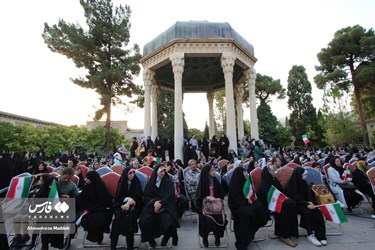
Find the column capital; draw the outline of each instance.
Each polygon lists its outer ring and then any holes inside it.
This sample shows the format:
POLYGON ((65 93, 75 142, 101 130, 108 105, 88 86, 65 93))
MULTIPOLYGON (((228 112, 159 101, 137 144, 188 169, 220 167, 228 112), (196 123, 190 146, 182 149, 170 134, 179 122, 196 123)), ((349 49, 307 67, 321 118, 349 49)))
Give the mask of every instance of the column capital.
POLYGON ((152 83, 154 80, 155 72, 149 69, 145 69, 143 73, 143 79, 145 88, 146 87, 150 87, 152 83))
POLYGON ((244 74, 246 81, 249 81, 251 85, 252 84, 255 84, 256 76, 256 71, 254 67, 252 67, 244 71, 244 74))
POLYGON ((156 103, 159 92, 159 86, 155 84, 152 84, 151 87, 151 101, 154 103, 156 103))
POLYGON ((231 74, 233 73, 234 69, 234 65, 236 57, 231 53, 223 53, 221 57, 221 65, 223 69, 224 75, 225 76, 230 73, 231 74))
POLYGON ((182 52, 177 52, 173 54, 168 58, 171 60, 172 68, 173 68, 173 72, 175 75, 175 76, 183 73, 184 69, 184 53, 182 52))

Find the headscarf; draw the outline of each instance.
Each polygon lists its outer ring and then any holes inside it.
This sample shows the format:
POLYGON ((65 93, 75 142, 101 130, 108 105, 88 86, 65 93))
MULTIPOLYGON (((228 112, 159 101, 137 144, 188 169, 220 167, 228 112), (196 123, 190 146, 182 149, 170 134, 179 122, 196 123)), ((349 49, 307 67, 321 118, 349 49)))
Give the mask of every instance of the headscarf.
POLYGON ((154 197, 158 195, 155 189, 158 178, 160 180, 158 181, 161 181, 159 177, 158 177, 158 173, 165 168, 160 164, 154 168, 154 169, 150 177, 150 178, 145 187, 144 194, 145 196, 149 196, 154 197))
POLYGON ((302 167, 297 167, 293 172, 287 183, 286 188, 288 194, 291 199, 297 202, 301 201, 305 201, 307 202, 312 201, 312 198, 310 189, 307 183, 302 177, 304 173, 306 170, 302 167))
POLYGON ((342 176, 344 172, 344 168, 341 166, 337 166, 335 162, 336 159, 340 159, 341 162, 341 160, 339 156, 335 156, 330 158, 330 163, 331 167, 335 169, 339 174, 341 176, 342 176))
POLYGON ((255 160, 252 160, 249 164, 247 170, 249 174, 252 170, 256 169, 255 168, 255 160))
POLYGON ((237 168, 240 164, 242 161, 240 160, 236 160, 233 165, 233 168, 237 168))
POLYGON ((235 168, 233 174, 229 187, 228 206, 229 204, 230 209, 234 209, 240 206, 248 204, 243 192, 243 188, 246 181, 243 172, 246 169, 239 167, 239 168, 235 168))

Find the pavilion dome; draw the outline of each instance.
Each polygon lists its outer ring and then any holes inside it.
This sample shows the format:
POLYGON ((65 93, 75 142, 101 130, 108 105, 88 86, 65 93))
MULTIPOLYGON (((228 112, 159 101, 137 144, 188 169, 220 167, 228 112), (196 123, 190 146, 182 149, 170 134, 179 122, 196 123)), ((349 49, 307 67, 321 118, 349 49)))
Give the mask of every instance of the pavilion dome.
POLYGON ((232 39, 238 43, 250 54, 254 57, 254 49, 251 43, 247 41, 238 33, 231 27, 229 23, 225 22, 192 21, 185 21, 183 22, 179 21, 148 43, 143 47, 143 58, 151 54, 158 49, 171 42, 175 40, 188 39, 221 39, 225 40, 232 39))

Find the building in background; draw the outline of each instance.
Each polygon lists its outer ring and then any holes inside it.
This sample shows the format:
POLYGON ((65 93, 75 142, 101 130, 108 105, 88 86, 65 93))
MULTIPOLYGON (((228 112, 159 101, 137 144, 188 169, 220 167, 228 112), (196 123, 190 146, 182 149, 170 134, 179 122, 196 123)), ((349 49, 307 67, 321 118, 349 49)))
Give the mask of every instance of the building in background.
MULTIPOLYGON (((130 138, 135 137, 139 138, 140 135, 143 134, 143 129, 130 129, 128 126, 128 121, 124 120, 120 121, 111 121, 111 127, 117 129, 120 133, 121 134, 125 136, 125 138, 130 138)), ((104 127, 106 122, 104 121, 87 121, 86 123, 86 127, 90 130, 95 128, 98 126, 102 126, 104 127)))
POLYGON ((35 126, 39 127, 48 126, 64 126, 64 125, 51 122, 49 122, 33 118, 22 116, 14 114, 1 111, 0 112, 0 122, 7 122, 11 123, 15 125, 23 124, 24 123, 28 123, 35 126))

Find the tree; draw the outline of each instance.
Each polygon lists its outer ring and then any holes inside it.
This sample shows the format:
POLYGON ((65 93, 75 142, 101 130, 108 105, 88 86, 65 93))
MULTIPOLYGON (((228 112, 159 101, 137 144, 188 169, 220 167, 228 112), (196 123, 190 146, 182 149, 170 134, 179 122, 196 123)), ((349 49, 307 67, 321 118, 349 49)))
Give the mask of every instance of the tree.
POLYGON ((362 137, 364 132, 361 128, 358 128, 358 125, 354 122, 350 113, 346 112, 340 112, 337 114, 332 113, 325 116, 325 121, 327 125, 327 128, 325 136, 326 140, 326 143, 332 146, 341 146, 350 143, 355 144, 360 143, 362 137))
POLYGON ((311 84, 308 80, 307 75, 303 66, 297 66, 295 64, 289 72, 288 81, 288 88, 287 92, 288 100, 288 107, 293 111, 290 115, 289 123, 291 128, 292 135, 296 137, 296 145, 302 145, 302 135, 306 133, 308 129, 308 125, 310 126, 310 130, 316 131, 319 125, 318 124, 316 115, 316 111, 312 103, 312 98, 311 94, 312 90, 311 84))
POLYGON ((265 101, 261 101, 261 104, 258 106, 257 111, 258 120, 259 128, 259 133, 262 138, 266 144, 270 144, 274 145, 277 133, 277 128, 278 122, 276 116, 273 115, 271 108, 265 101))
MULTIPOLYGON (((334 34, 334 38, 330 41, 327 48, 323 48, 317 55, 320 66, 316 66, 316 70, 321 72, 313 78, 318 87, 322 89, 326 87, 336 87, 348 91, 353 89, 355 98, 357 105, 357 110, 362 129, 367 132, 366 121, 362 100, 362 91, 375 83, 375 37, 373 29, 367 30, 358 25, 351 27, 347 27, 339 30, 334 34)), ((364 142, 367 146, 369 143, 368 133, 364 133, 364 142)))
POLYGON ((289 127, 283 126, 279 123, 278 122, 278 126, 276 128, 277 130, 275 142, 274 146, 277 147, 285 147, 290 145, 291 143, 291 133, 289 127))
POLYGON ((96 111, 95 118, 97 120, 101 119, 106 113, 106 130, 105 151, 109 153, 110 141, 111 105, 124 104, 119 96, 125 96, 129 98, 137 97, 130 102, 139 104, 141 94, 142 96, 142 88, 133 82, 134 77, 139 74, 140 70, 139 62, 141 55, 139 52, 139 46, 135 43, 132 48, 127 48, 130 38, 129 30, 131 25, 129 20, 131 12, 129 6, 124 6, 120 5, 114 8, 111 0, 81 0, 80 3, 84 10, 88 29, 87 31, 78 24, 72 24, 60 19, 57 25, 49 26, 46 22, 44 25, 44 30, 42 35, 46 44, 51 51, 64 55, 73 61, 78 68, 83 68, 87 70, 86 76, 72 79, 73 83, 85 88, 94 89, 100 96, 100 101, 102 108, 96 111))
POLYGON ((3 150, 6 151, 10 151, 13 139, 13 134, 15 130, 15 128, 13 124, 8 122, 0 122, 0 152, 1 154, 3 150))

